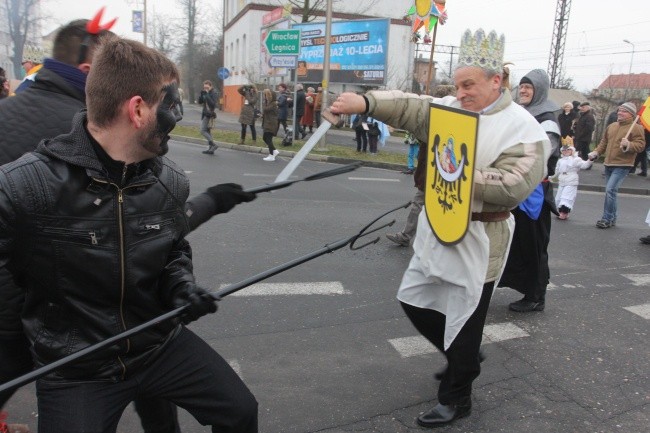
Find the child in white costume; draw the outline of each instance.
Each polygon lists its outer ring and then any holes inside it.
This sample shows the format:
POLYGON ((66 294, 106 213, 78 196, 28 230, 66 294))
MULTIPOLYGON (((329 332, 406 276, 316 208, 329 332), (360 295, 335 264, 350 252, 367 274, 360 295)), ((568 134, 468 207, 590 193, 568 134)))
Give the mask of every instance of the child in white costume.
POLYGON ((556 165, 555 174, 552 179, 554 180, 559 179, 559 185, 555 199, 559 214, 558 218, 562 220, 566 220, 574 204, 576 198, 579 181, 578 171, 581 169, 586 169, 592 166, 592 161, 588 160, 584 161, 576 154, 575 149, 571 144, 561 146, 561 156, 556 165))

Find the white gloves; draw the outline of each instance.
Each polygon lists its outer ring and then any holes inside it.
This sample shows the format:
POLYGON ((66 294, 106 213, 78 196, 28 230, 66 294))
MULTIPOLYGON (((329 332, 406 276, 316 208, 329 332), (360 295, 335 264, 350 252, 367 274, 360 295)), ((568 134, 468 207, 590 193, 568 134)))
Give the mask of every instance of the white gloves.
POLYGON ((597 153, 599 152, 593 151, 588 154, 588 158, 591 162, 592 161, 598 158, 599 154, 597 153))

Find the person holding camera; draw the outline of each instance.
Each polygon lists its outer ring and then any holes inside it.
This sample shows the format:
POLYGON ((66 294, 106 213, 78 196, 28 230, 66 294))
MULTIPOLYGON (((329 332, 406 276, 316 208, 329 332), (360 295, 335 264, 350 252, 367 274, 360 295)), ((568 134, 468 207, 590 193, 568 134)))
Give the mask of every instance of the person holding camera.
POLYGON ((250 126, 252 139, 255 143, 256 139, 256 134, 255 123, 256 117, 255 108, 258 101, 257 91, 253 85, 244 85, 238 88, 238 93, 243 96, 244 99, 238 122, 241 124, 241 139, 239 144, 245 144, 246 131, 248 126, 250 126))
POLYGON ((203 105, 201 117, 201 127, 200 131, 201 135, 205 137, 208 142, 208 149, 201 153, 206 154, 213 155, 218 146, 215 144, 211 135, 211 130, 214 125, 214 122, 216 118, 216 112, 217 94, 210 79, 203 82, 203 89, 200 94, 198 102, 203 105))

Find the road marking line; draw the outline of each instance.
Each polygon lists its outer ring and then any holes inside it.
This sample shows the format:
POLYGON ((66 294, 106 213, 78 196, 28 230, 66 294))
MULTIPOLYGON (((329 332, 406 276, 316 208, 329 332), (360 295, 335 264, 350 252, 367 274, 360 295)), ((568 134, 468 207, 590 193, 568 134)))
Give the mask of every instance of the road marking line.
MULTIPOLYGON (((245 289, 234 293, 230 296, 262 296, 285 295, 344 295, 352 293, 344 289, 341 282, 333 281, 335 282, 309 282, 287 283, 260 283, 252 285, 245 289)), ((221 288, 227 287, 227 285, 222 285, 221 288)))
POLYGON ((348 180, 352 180, 369 181, 388 182, 400 182, 400 180, 398 179, 377 178, 354 177, 348 177, 348 180))
MULTIPOLYGON (((412 336, 393 339, 388 339, 389 342, 400 355, 403 358, 435 353, 439 351, 423 336, 412 336)), ((527 337, 530 335, 514 324, 507 322, 485 326, 483 334, 483 344, 494 343, 511 339, 527 337)))
POLYGON ((640 305, 632 306, 623 308, 647 320, 650 320, 650 304, 644 304, 640 305))
POLYGON ((621 275, 625 277, 632 281, 634 286, 650 286, 650 274, 623 274, 621 275))

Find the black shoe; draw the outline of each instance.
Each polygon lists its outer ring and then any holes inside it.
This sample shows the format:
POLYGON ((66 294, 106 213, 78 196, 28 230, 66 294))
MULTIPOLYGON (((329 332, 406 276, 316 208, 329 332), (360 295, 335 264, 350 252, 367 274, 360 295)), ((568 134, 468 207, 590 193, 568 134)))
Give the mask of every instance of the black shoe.
POLYGON ((524 299, 509 304, 509 309, 516 312, 526 312, 539 311, 543 311, 545 307, 545 302, 543 301, 535 302, 537 301, 531 301, 524 299))
POLYGON ((301 139, 304 139, 306 137, 307 133, 305 132, 304 131, 301 135, 301 139))
POLYGON ((641 172, 637 173, 638 176, 647 177, 647 173, 645 172, 641 172))
POLYGON ((214 155, 214 151, 219 147, 216 144, 212 143, 210 143, 208 149, 202 152, 204 154, 214 155))
POLYGON ((400 172, 403 174, 405 174, 410 175, 414 173, 414 169, 407 169, 400 172))
POLYGON ((423 427, 433 428, 449 424, 455 420, 461 418, 471 415, 471 398, 468 397, 458 403, 454 403, 447 405, 443 405, 439 403, 431 410, 417 417, 417 424, 423 427))
POLYGON ((639 239, 641 243, 645 244, 650 245, 650 235, 643 237, 639 239))

